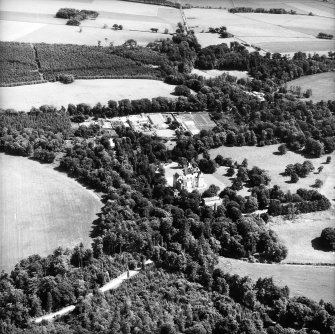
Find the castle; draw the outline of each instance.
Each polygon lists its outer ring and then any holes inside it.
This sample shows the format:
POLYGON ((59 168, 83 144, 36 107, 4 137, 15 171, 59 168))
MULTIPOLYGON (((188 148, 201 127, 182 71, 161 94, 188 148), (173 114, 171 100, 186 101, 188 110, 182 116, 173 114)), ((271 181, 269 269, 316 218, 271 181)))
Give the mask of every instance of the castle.
POLYGON ((193 189, 206 187, 205 186, 204 178, 203 174, 198 167, 194 167, 189 163, 189 164, 184 166, 183 170, 183 174, 175 173, 173 177, 173 187, 179 190, 185 189, 189 191, 192 191, 193 189))

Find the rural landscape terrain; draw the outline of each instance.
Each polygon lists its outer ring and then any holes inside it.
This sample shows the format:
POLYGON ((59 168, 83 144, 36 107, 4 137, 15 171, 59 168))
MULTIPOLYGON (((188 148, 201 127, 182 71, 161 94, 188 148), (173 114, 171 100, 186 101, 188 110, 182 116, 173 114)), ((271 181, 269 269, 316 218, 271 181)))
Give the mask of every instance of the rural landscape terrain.
POLYGON ((82 333, 163 334, 335 334, 335 0, 329 0, 21 0, 1 0, 0 9, 0 334, 82 333))

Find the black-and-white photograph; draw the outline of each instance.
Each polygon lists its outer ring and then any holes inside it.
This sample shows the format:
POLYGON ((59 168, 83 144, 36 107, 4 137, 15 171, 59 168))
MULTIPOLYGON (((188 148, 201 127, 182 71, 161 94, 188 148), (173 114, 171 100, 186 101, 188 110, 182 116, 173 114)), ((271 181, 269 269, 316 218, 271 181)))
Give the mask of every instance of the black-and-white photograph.
POLYGON ((335 0, 0 0, 0 334, 335 334, 335 0))

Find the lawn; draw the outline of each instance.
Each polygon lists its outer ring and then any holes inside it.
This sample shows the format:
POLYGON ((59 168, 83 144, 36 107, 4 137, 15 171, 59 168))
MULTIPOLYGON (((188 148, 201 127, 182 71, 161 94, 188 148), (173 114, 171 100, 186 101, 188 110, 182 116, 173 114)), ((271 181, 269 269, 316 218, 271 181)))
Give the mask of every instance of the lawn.
POLYGON ((171 94, 175 86, 166 84, 160 81, 139 79, 96 79, 94 80, 77 80, 73 83, 69 85, 65 85, 59 82, 25 86, 9 87, 0 87, 0 108, 6 109, 11 108, 24 111, 29 111, 32 106, 38 107, 45 104, 52 105, 57 107, 66 106, 70 103, 76 104, 81 103, 87 103, 93 105, 99 102, 103 104, 107 104, 108 100, 134 99, 147 98, 162 96, 174 98, 171 94))
POLYGON ((290 290, 290 296, 305 296, 318 302, 321 299, 327 302, 335 303, 335 293, 334 289, 335 279, 335 266, 320 266, 298 265, 272 264, 249 263, 238 260, 220 257, 218 267, 219 267, 230 274, 237 274, 241 276, 249 276, 255 281, 260 277, 273 277, 275 283, 281 286, 287 285, 290 290))
POLYGON ((89 237, 92 221, 97 218, 96 214, 100 212, 102 204, 97 196, 93 192, 86 189, 74 180, 59 172, 53 170, 50 165, 43 165, 23 157, 10 156, 0 153, 0 213, 0 270, 9 271, 21 259, 33 254, 48 255, 58 246, 72 247, 82 241, 88 247, 91 241, 89 237))
POLYGON ((313 75, 306 76, 287 82, 287 89, 291 86, 300 86, 303 92, 308 89, 312 89, 312 96, 308 99, 316 102, 322 100, 335 100, 335 72, 327 72, 325 73, 321 73, 313 75))

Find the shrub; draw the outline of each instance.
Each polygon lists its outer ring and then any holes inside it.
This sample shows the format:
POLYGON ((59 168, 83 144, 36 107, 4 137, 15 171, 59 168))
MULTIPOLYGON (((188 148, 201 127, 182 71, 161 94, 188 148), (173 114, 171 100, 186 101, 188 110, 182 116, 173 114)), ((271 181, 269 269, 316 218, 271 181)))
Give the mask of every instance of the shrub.
POLYGON ((316 179, 314 186, 317 188, 319 188, 323 186, 323 181, 319 179, 316 179))
POLYGON ((185 96, 187 97, 191 95, 191 91, 190 90, 187 86, 183 85, 180 85, 175 87, 174 94, 178 96, 185 96))
POLYGON ((73 83, 75 79, 74 75, 68 74, 61 74, 57 77, 58 78, 56 79, 64 84, 68 84, 73 83))
POLYGON ((60 8, 56 14, 56 17, 59 18, 68 19, 72 18, 78 14, 79 12, 79 10, 72 8, 60 8))
POLYGON ((79 26, 81 23, 78 19, 74 18, 73 19, 69 19, 66 24, 72 26, 79 26))

